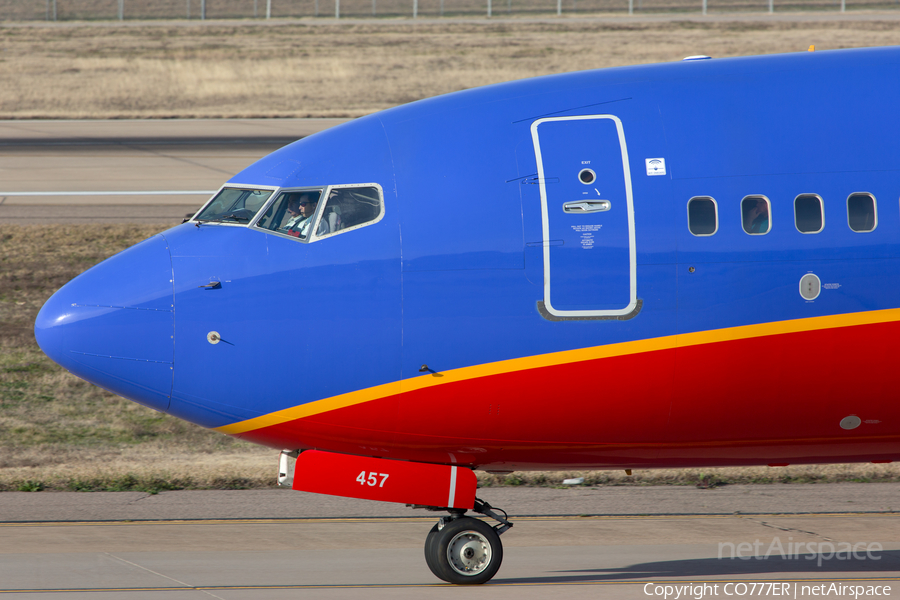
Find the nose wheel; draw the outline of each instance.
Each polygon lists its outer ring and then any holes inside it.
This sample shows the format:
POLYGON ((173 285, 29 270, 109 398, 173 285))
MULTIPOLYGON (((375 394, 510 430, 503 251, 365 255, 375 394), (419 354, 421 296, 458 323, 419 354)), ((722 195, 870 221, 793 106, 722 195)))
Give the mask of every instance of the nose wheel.
POLYGON ((425 549, 426 562, 432 572, 439 578, 450 583, 459 584, 480 584, 489 581, 497 572, 502 562, 503 552, 500 534, 512 526, 507 519, 495 514, 489 504, 476 500, 475 510, 497 519, 501 524, 492 526, 478 519, 464 516, 460 511, 443 518, 433 527, 426 538, 425 549))

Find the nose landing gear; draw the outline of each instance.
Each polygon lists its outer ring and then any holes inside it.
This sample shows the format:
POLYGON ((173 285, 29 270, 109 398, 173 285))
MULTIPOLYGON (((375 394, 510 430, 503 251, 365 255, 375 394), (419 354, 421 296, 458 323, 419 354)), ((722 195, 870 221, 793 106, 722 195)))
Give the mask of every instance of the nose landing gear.
POLYGON ((504 510, 498 509, 504 516, 498 515, 488 503, 476 499, 473 510, 497 520, 499 524, 493 527, 478 519, 464 516, 466 510, 450 509, 451 515, 440 519, 427 536, 425 546, 425 559, 431 571, 439 578, 450 583, 459 584, 480 584, 489 581, 496 573, 501 565, 503 554, 502 544, 499 536, 512 526, 504 510))

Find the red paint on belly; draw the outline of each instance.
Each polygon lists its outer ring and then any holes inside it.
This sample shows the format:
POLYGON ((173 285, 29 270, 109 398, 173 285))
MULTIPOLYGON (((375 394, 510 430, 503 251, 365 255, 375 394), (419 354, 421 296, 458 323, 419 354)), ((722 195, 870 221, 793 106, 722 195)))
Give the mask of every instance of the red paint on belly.
POLYGON ((416 460, 509 468, 669 467, 785 463, 841 462, 900 459, 900 435, 895 352, 891 341, 900 335, 900 323, 885 323, 758 337, 578 362, 471 379, 408 392, 244 433, 241 437, 278 448, 313 447, 340 452, 416 460), (858 415, 863 422, 857 429, 843 430, 838 424, 847 415, 858 415))

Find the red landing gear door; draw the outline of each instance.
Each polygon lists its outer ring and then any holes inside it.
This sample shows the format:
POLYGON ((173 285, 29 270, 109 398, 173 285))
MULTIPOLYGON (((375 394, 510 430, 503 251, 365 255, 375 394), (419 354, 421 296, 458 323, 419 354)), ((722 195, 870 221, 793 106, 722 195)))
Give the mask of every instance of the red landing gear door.
POLYGON ((293 490, 346 497, 439 507, 473 509, 477 483, 473 470, 464 467, 400 461, 357 456, 312 450, 301 453, 297 459, 294 473, 293 490))

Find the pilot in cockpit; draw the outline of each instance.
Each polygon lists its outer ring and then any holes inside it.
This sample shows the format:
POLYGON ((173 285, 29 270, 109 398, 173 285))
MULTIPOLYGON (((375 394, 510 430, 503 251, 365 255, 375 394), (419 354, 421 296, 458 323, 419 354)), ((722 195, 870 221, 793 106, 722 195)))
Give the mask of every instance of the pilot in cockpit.
MULTIPOLYGON (((290 217, 280 229, 285 232, 296 237, 307 237, 311 219, 315 213, 318 201, 318 193, 304 193, 300 192, 292 195, 288 202, 287 211, 290 217)), ((319 236, 323 234, 321 225, 318 232, 319 236)))

